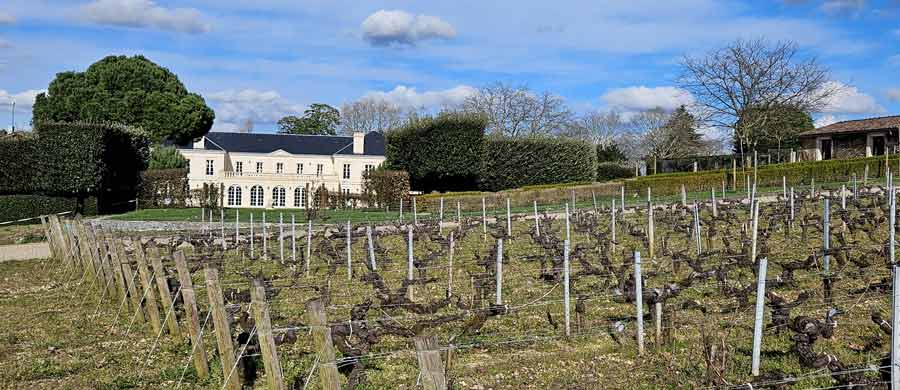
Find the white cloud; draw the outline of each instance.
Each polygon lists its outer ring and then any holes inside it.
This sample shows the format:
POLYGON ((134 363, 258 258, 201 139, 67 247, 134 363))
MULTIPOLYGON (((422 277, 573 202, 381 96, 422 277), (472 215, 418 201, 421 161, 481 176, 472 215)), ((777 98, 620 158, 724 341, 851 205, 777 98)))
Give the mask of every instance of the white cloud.
POLYGON ((858 114, 875 114, 885 112, 885 108, 878 104, 873 97, 865 93, 861 92, 855 87, 846 85, 836 81, 832 81, 827 83, 827 88, 835 88, 837 91, 829 100, 826 107, 823 111, 827 113, 858 114))
POLYGON ((16 19, 13 15, 8 12, 4 11, 0 11, 0 25, 8 24, 12 24, 16 22, 16 19))
POLYGON ((892 88, 888 89, 886 94, 888 99, 889 100, 893 102, 900 102, 900 88, 892 88))
POLYGON ((637 111, 658 108, 669 110, 675 109, 682 105, 691 105, 694 101, 694 97, 688 92, 676 87, 654 87, 636 86, 634 87, 620 88, 607 91, 601 98, 604 102, 613 107, 624 110, 632 110, 637 111))
POLYGON ((46 92, 46 90, 27 90, 16 93, 11 93, 5 90, 0 89, 0 105, 5 106, 15 102, 17 111, 29 111, 33 106, 35 98, 39 93, 46 92))
POLYGON ((12 47, 12 46, 11 42, 2 38, 0 38, 0 49, 8 48, 12 47))
POLYGON ((299 115, 304 111, 305 106, 291 103, 274 90, 262 91, 251 89, 242 90, 225 90, 204 95, 211 101, 216 113, 216 121, 214 127, 215 131, 233 131, 237 129, 240 123, 248 119, 258 124, 273 124, 283 117, 289 115, 299 115))
POLYGON ((203 33, 210 31, 210 25, 203 21, 199 11, 192 8, 166 8, 158 5, 152 0, 95 0, 81 8, 82 14, 89 20, 98 24, 144 28, 152 28, 189 33, 203 33))
POLYGON ((818 118, 814 122, 814 126, 817 128, 823 127, 843 120, 838 118, 834 115, 830 114, 826 114, 818 118))
POLYGON ((366 18, 361 25, 364 39, 376 46, 403 45, 414 45, 420 41, 431 39, 449 39, 456 36, 456 30, 452 25, 437 17, 425 15, 413 15, 401 10, 379 10, 366 18))
POLYGON ((362 97, 366 99, 383 100, 403 108, 437 108, 460 105, 468 97, 475 93, 476 89, 470 86, 465 85, 461 85, 445 90, 418 92, 415 88, 399 85, 390 91, 372 91, 367 93, 362 97))

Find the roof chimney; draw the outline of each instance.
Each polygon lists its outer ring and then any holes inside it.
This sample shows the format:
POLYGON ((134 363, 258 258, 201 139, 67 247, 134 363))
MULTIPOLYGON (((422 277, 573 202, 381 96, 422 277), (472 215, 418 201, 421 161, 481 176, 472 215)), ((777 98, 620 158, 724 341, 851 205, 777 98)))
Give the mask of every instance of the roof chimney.
POLYGON ((364 154, 364 147, 365 133, 361 132, 353 132, 353 154, 364 154))
POLYGON ((205 136, 201 136, 200 138, 194 141, 193 145, 193 149, 204 149, 205 147, 205 136))

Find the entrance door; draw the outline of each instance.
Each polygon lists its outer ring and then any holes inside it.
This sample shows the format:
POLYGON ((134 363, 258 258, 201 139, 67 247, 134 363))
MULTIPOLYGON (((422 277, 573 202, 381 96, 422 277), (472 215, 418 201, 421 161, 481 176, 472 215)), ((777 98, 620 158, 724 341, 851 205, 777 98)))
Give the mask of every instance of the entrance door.
POLYGON ((885 136, 877 136, 872 138, 872 155, 876 156, 885 155, 885 136))
POLYGON ((832 159, 832 139, 822 139, 820 142, 820 147, 822 158, 822 160, 828 160, 832 159))

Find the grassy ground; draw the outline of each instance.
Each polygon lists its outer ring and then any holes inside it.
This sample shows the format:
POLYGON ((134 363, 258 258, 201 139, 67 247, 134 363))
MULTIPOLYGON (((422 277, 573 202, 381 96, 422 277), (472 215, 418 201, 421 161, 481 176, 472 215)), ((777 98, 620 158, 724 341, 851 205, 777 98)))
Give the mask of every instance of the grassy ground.
POLYGON ((41 224, 20 225, 14 225, 0 226, 0 245, 24 244, 43 241, 45 240, 44 231, 41 224))
MULTIPOLYGON (((224 252, 208 247, 188 257, 190 265, 213 261, 219 269, 228 302, 249 311, 249 303, 238 297, 248 289, 250 276, 259 275, 272 282, 269 312, 278 335, 297 328, 297 341, 277 346, 286 382, 301 389, 314 363, 314 349, 304 327, 304 301, 328 295, 327 317, 332 326, 348 322, 353 307, 369 300, 375 303, 355 332, 384 323, 409 329, 438 315, 462 314, 462 319, 423 329, 437 336, 440 347, 456 346, 452 354, 442 353, 451 387, 468 389, 509 388, 690 388, 713 384, 739 384, 754 380, 749 374, 753 311, 724 292, 755 285, 753 263, 734 266, 720 282, 713 278, 697 282, 668 304, 666 311, 691 300, 708 310, 678 309, 662 323, 669 341, 657 344, 653 336, 653 322, 646 316, 647 353, 640 357, 636 354, 634 304, 621 300, 615 289, 632 274, 631 250, 642 250, 645 290, 661 289, 694 273, 684 262, 697 260, 706 270, 747 259, 749 239, 742 225, 747 219, 746 205, 721 206, 721 217, 713 218, 709 209, 702 210, 705 228, 704 253, 697 257, 690 232, 691 214, 669 209, 656 212, 656 258, 648 256, 643 230, 647 216, 640 212, 627 214, 627 222, 619 221, 616 247, 610 247, 608 213, 581 212, 572 219, 573 248, 582 248, 572 259, 572 296, 584 304, 583 319, 573 318, 573 337, 563 337, 562 286, 544 273, 554 271, 551 259, 560 260, 558 249, 546 250, 530 236, 533 220, 513 219, 514 234, 504 241, 503 301, 510 313, 491 318, 476 333, 460 334, 460 329, 488 304, 484 303, 470 311, 447 305, 434 314, 419 314, 405 308, 377 305, 384 297, 362 278, 367 274, 365 236, 356 232, 353 241, 353 279, 347 279, 342 237, 315 236, 309 277, 305 273, 303 240, 298 240, 295 261, 290 238, 284 241, 282 260, 275 235, 267 239, 269 260, 250 259, 261 255, 261 237, 257 237, 251 254, 247 241, 224 252), (607 333, 616 320, 626 327, 618 342, 607 333), (708 352, 714 345, 718 352, 710 364, 708 352), (589 266, 603 268, 600 274, 588 274, 589 266), (601 258, 607 258, 613 267, 601 267, 601 258)), ((187 362, 188 344, 163 334, 157 347, 152 347, 157 337, 144 325, 129 329, 128 313, 117 314, 119 302, 97 303, 98 290, 75 274, 66 279, 64 271, 44 272, 41 262, 0 263, 1 284, 0 351, 0 382, 11 388, 173 388, 187 362), (143 358, 152 357, 144 370, 143 358)), ((833 201, 833 246, 841 249, 831 262, 835 293, 830 302, 823 297, 821 258, 813 266, 795 271, 795 282, 770 289, 790 301, 807 291, 811 298, 792 311, 792 317, 803 315, 821 319, 826 309, 836 306, 845 311, 832 338, 817 341, 813 350, 835 356, 850 368, 876 365, 888 346, 869 316, 874 309, 888 314, 889 294, 865 288, 890 274, 878 249, 887 235, 881 199, 876 197, 853 204, 845 216, 836 210, 840 202, 833 201), (874 236, 841 227, 841 217, 875 226, 874 236), (883 343, 862 352, 858 347, 880 337, 883 343), (850 259, 870 262, 862 268, 850 259)), ((475 282, 488 283, 483 299, 493 303, 492 250, 506 223, 490 224, 488 237, 482 236, 480 220, 472 220, 457 234, 455 264, 448 264, 446 239, 433 230, 416 234, 417 277, 432 281, 412 289, 413 302, 427 304, 442 300, 451 285, 454 297, 467 304, 478 298, 475 282), (477 264, 486 257, 488 267, 477 264)), ((776 203, 762 206, 759 255, 770 260, 768 279, 775 282, 787 264, 821 252, 822 234, 818 229, 821 202, 798 202, 797 222, 790 232, 785 227, 786 210, 776 203)), ((364 354, 366 389, 415 388, 418 369, 408 336, 384 335, 364 354)), ((826 387, 834 384, 826 373, 801 366, 791 348, 793 331, 781 327, 764 332, 762 372, 804 376, 795 388, 826 387)), ((386 233, 376 235, 378 274, 394 292, 406 277, 406 234, 386 233)), ((185 382, 188 388, 221 388, 222 373, 208 324, 204 340, 211 364, 212 378, 200 381, 188 365, 185 382)), ((202 324, 208 314, 203 272, 193 272, 202 324)), ((563 221, 542 222, 542 231, 558 238, 565 235, 563 221)), ((265 377, 259 369, 253 387, 264 388, 265 377)), ((206 243, 196 233, 192 241, 202 249, 206 243)), ((309 388, 319 388, 315 373, 309 388)), ((238 324, 234 333, 249 331, 238 324)), ((766 324, 772 319, 766 308, 766 324)))

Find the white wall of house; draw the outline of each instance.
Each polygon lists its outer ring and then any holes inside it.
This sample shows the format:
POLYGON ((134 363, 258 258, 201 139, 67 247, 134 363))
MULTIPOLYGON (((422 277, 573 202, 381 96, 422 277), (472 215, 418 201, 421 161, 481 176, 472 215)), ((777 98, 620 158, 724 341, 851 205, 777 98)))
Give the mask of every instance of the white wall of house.
MULTIPOLYGON (((381 165, 385 160, 384 156, 361 155, 294 155, 281 150, 270 153, 232 153, 221 151, 198 149, 181 149, 180 151, 189 161, 188 185, 192 190, 201 188, 205 182, 224 186, 225 192, 223 196, 226 207, 306 208, 302 195, 308 190, 323 185, 330 191, 348 191, 353 194, 361 193, 363 185, 363 173, 367 167, 371 169, 381 165), (349 177, 345 177, 344 167, 345 163, 349 169, 349 177), (213 168, 211 174, 206 168, 211 160, 213 168), (261 164, 261 171, 257 172, 257 164, 261 164), (298 173, 298 165, 302 166, 302 173, 298 173), (262 198, 252 195, 262 193, 262 198), (283 191, 284 195, 283 202, 280 195, 283 191)), ((311 199, 306 193, 306 200, 311 199)))

